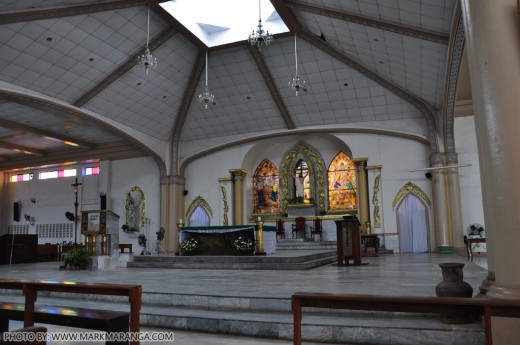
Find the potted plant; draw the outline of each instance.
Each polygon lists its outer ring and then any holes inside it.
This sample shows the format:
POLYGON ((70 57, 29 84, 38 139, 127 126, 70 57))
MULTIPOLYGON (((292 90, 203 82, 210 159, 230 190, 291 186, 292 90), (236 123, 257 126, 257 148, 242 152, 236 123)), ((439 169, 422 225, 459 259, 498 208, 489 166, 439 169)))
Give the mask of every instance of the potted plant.
POLYGON ((77 246, 66 253, 65 266, 66 267, 68 266, 75 269, 86 269, 86 268, 88 264, 89 256, 86 250, 77 246))

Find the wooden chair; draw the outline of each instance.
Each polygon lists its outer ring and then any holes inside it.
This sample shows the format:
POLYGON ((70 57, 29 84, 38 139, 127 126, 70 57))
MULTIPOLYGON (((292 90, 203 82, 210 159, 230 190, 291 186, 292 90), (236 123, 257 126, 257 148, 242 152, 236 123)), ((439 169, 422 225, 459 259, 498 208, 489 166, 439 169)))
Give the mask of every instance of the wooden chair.
POLYGON ((313 222, 314 226, 312 226, 310 227, 311 231, 311 236, 314 240, 314 235, 319 235, 320 237, 320 241, 322 241, 322 220, 319 218, 315 218, 313 222))
POLYGON ((295 222, 296 223, 292 224, 292 236, 293 238, 297 238, 298 237, 298 233, 301 232, 302 236, 302 238, 305 238, 305 228, 306 218, 302 217, 297 217, 296 219, 295 217, 295 222))
POLYGON ((278 242, 278 237, 282 238, 286 238, 285 237, 284 221, 281 219, 280 219, 276 222, 276 239, 278 242))

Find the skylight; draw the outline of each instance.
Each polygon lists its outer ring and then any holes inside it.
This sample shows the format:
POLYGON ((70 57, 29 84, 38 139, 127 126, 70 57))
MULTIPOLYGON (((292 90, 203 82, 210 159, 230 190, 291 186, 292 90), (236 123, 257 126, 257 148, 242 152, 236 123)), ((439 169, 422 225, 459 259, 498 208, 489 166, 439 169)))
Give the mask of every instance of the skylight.
MULTIPOLYGON (((245 41, 253 31, 257 28, 259 17, 259 0, 172 0, 159 4, 165 10, 209 47, 217 46, 240 41, 245 41)), ((290 31, 274 8, 269 0, 260 0, 262 22, 264 30, 268 31, 272 35, 290 31)))

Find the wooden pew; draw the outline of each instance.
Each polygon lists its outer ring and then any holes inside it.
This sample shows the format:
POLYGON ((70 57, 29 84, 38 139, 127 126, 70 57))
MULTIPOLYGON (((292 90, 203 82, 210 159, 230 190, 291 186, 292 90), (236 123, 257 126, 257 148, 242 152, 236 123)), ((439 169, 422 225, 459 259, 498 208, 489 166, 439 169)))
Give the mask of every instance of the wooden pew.
MULTIPOLYGON (((96 310, 80 308, 42 305, 36 305, 34 312, 34 320, 36 323, 57 325, 69 327, 98 330, 110 333, 121 332, 128 332, 129 328, 129 313, 109 310, 96 310)), ((9 331, 9 320, 24 321, 25 307, 24 303, 4 303, 0 302, 0 334, 9 331)), ((114 342, 107 341, 106 345, 128 344, 128 341, 114 342)))
MULTIPOLYGON (((129 298, 130 308, 130 320, 129 331, 137 333, 140 329, 139 317, 141 306, 141 301, 142 287, 138 285, 109 284, 101 283, 71 282, 45 281, 37 281, 6 279, 0 279, 0 288, 9 289, 22 290, 25 298, 24 327, 29 327, 34 325, 35 319, 35 303, 37 299, 38 291, 91 294, 103 295, 126 296, 129 298)), ((132 344, 139 344, 139 342, 132 342, 132 344)))
POLYGON ((486 345, 492 345, 491 316, 520 318, 520 301, 515 300, 480 298, 432 297, 398 296, 380 296, 356 294, 307 293, 299 292, 292 295, 291 301, 294 325, 293 331, 294 339, 294 345, 301 345, 302 308, 306 307, 357 310, 411 313, 457 315, 483 317, 486 340, 486 345))

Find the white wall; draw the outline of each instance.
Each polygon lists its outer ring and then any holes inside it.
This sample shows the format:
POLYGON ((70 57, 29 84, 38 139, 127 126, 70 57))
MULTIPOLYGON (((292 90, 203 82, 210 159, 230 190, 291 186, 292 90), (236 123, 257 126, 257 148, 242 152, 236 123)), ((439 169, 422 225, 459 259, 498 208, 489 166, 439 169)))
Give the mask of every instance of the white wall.
MULTIPOLYGON (((145 217, 149 219, 149 224, 139 232, 145 234, 148 240, 148 250, 154 254, 156 250, 156 233, 160 228, 160 181, 159 170, 155 161, 151 158, 147 157, 139 158, 113 161, 110 170, 109 182, 110 190, 107 195, 110 199, 110 204, 113 212, 120 216, 119 223, 120 227, 125 223, 126 214, 125 209, 126 195, 134 186, 138 186, 143 192, 145 197, 145 217)), ((120 233, 119 243, 132 243, 134 253, 139 254, 143 248, 138 246, 137 234, 124 233, 120 228, 120 233)))
MULTIPOLYGON (((160 197, 159 170, 154 160, 147 157, 100 163, 101 167, 100 175, 82 176, 82 166, 69 166, 65 168, 77 168, 78 182, 82 183, 78 190, 79 213, 83 210, 96 210, 100 209, 99 191, 104 191, 107 196, 107 204, 110 210, 120 216, 119 227, 125 223, 125 204, 127 192, 136 185, 143 190, 146 199, 145 206, 145 216, 150 219, 149 226, 145 227, 147 237, 149 241, 149 250, 154 252, 156 245, 156 233, 160 227, 159 217, 160 211, 160 197)), ((74 212, 74 195, 72 185, 75 181, 75 177, 41 180, 37 178, 39 170, 34 170, 35 178, 31 181, 5 184, 5 191, 8 196, 7 224, 18 224, 12 220, 13 208, 13 202, 21 201, 21 218, 19 224, 28 224, 23 215, 27 214, 35 218, 35 225, 29 227, 29 233, 36 234, 36 224, 72 223, 65 218, 65 212, 74 212), (30 202, 33 197, 35 202, 30 202)), ((120 229, 120 243, 133 243, 133 251, 140 254, 141 250, 137 243, 137 235, 130 235, 125 233, 120 229)), ((53 239, 39 239, 40 243, 49 242, 53 239)), ((82 236, 78 235, 78 241, 83 241, 82 236)), ((58 167, 47 170, 63 169, 58 167)), ((80 224, 78 224, 78 234, 80 231, 80 224)))

